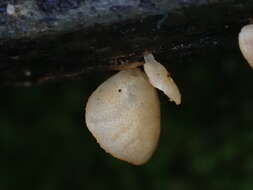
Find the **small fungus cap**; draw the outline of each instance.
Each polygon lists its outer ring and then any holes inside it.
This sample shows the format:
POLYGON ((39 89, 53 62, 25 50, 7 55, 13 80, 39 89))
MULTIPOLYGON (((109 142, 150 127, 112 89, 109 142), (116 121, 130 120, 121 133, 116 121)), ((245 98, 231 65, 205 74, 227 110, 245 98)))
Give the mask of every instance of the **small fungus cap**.
POLYGON ((181 95, 179 90, 176 84, 165 67, 155 60, 154 56, 150 53, 145 53, 144 56, 145 63, 144 66, 144 70, 148 77, 151 84, 156 88, 157 88, 162 91, 169 97, 170 101, 174 101, 178 106, 181 102, 181 95))
POLYGON ((244 26, 241 30, 239 34, 239 46, 242 53, 244 57, 252 68, 253 68, 253 24, 249 24, 249 25, 244 26))
POLYGON ((156 90, 149 82, 145 74, 139 69, 131 69, 127 70, 121 71, 108 79, 95 90, 89 98, 86 107, 86 123, 88 128, 102 148, 107 152, 119 159, 126 161, 135 165, 141 165, 148 161, 154 152, 158 142, 160 134, 160 105, 156 90))

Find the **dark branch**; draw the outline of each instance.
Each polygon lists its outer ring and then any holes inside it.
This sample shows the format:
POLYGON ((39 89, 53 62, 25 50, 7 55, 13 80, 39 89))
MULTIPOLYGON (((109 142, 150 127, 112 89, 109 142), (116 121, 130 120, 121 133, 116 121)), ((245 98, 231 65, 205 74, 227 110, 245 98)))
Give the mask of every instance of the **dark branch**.
POLYGON ((0 46, 0 86, 17 85, 28 86, 54 80, 59 80, 67 78, 77 79, 85 75, 100 71, 104 71, 112 69, 115 64, 131 62, 132 61, 143 61, 142 55, 144 50, 149 50, 153 52, 157 58, 161 60, 166 56, 167 64, 175 60, 187 58, 194 54, 203 54, 218 48, 225 48, 234 49, 238 48, 237 43, 237 36, 242 26, 248 23, 253 14, 253 5, 252 1, 247 1, 247 4, 235 3, 219 3, 207 5, 184 7, 175 12, 169 12, 166 14, 149 16, 140 20, 139 17, 130 19, 107 25, 95 25, 76 31, 38 36, 34 38, 27 37, 25 38, 2 40, 0 46))

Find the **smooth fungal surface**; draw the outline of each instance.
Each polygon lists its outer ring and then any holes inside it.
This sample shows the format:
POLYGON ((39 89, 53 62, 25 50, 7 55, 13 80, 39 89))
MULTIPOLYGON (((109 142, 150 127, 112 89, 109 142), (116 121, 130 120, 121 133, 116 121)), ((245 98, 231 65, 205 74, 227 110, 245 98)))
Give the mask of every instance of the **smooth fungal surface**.
POLYGON ((239 46, 242 53, 245 58, 251 67, 253 68, 253 24, 249 24, 249 25, 244 26, 239 34, 239 46))
POLYGON ((162 91, 169 97, 170 101, 174 101, 177 105, 181 104, 181 95, 179 90, 176 84, 165 67, 155 60, 154 56, 150 53, 145 53, 144 56, 145 63, 144 66, 144 70, 148 77, 151 84, 156 88, 157 88, 162 91))
POLYGON ((145 74, 140 69, 130 69, 118 73, 111 77, 103 83, 93 92, 88 101, 86 108, 86 123, 88 128, 102 148, 107 152, 119 159, 126 161, 135 165, 140 165, 145 163, 152 155, 157 145, 160 133, 160 105, 156 90, 149 82, 145 74))

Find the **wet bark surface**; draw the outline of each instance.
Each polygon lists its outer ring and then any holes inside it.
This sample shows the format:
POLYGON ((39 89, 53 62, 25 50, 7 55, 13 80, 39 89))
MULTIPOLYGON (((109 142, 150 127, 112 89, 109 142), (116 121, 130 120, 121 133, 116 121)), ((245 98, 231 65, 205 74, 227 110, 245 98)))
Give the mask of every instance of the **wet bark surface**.
MULTIPOLYGON (((242 26, 250 22, 253 15, 253 4, 251 0, 244 3, 223 2, 182 7, 175 12, 166 12, 147 15, 143 18, 138 16, 130 18, 126 18, 110 22, 106 24, 96 24, 85 27, 73 27, 72 29, 58 32, 54 28, 52 33, 48 32, 42 35, 38 35, 38 33, 26 36, 16 33, 15 37, 9 36, 0 40, 0 87, 9 86, 29 86, 49 81, 61 80, 66 78, 77 79, 96 73, 112 70, 119 64, 125 64, 135 61, 143 61, 143 52, 146 50, 152 51, 159 60, 162 60, 165 56, 167 61, 162 63, 167 66, 172 62, 179 62, 192 56, 202 55, 214 50, 227 48, 228 49, 238 49, 237 40, 237 36, 242 26)), ((64 1, 53 1, 48 4, 37 1, 38 5, 43 12, 49 15, 58 14, 66 11, 64 1)), ((81 5, 81 1, 77 0, 67 4, 74 9, 77 6, 81 5)), ((148 1, 142 1, 146 7, 154 6, 148 1)))

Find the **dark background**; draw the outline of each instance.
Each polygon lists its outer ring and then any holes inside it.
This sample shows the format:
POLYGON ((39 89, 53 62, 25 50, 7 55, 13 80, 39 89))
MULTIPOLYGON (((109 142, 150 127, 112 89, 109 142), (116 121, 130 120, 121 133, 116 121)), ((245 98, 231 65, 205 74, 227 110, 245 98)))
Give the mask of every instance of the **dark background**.
MULTIPOLYGON (((108 72, 103 74, 99 72, 88 76, 83 76, 81 80, 66 80, 46 83, 29 87, 6 87, 0 89, 0 141, 1 145, 0 166, 0 190, 12 190, 21 189, 29 190, 96 189, 160 189, 183 190, 208 189, 230 189, 251 190, 253 186, 253 88, 253 71, 244 60, 236 44, 231 49, 225 48, 213 48, 208 51, 178 59, 170 63, 170 70, 182 93, 182 103, 179 107, 172 103, 160 92, 162 120, 162 131, 159 145, 155 153, 149 162, 142 166, 133 166, 112 157, 101 149, 86 127, 84 120, 84 112, 86 101, 94 89, 114 73, 108 72)), ((162 63, 168 61, 166 56, 156 58, 162 63)))

